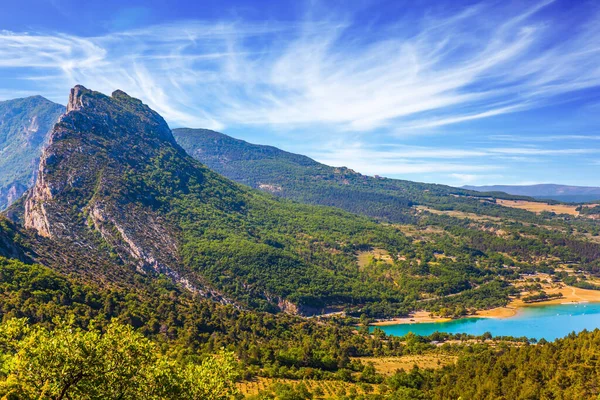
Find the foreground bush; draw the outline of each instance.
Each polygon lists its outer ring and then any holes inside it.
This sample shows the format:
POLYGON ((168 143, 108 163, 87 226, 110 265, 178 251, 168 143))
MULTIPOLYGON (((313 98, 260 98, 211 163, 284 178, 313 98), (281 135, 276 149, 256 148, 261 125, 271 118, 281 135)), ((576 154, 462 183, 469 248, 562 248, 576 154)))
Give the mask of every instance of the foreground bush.
POLYGON ((0 395, 5 399, 139 399, 200 399, 213 400, 228 399, 235 393, 236 363, 232 354, 223 352, 205 359, 201 364, 181 363, 162 355, 156 345, 129 326, 112 322, 103 333, 91 326, 87 331, 62 322, 54 331, 38 326, 29 326, 23 319, 12 319, 0 325, 0 395))

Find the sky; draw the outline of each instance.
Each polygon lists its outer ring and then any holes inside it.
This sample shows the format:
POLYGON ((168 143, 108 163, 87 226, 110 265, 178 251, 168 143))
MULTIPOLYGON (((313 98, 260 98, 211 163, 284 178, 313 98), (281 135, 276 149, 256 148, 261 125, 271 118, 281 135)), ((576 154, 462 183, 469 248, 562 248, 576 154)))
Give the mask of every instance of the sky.
POLYGON ((178 0, 162 1, 0 0, 0 100, 39 95, 66 105, 70 88, 76 84, 109 94, 117 88, 139 98, 162 115, 172 127, 210 128, 254 143, 274 145, 286 150, 307 155, 329 165, 349 167, 364 174, 456 185, 559 183, 600 187, 600 2, 594 0, 494 1, 424 0, 400 1, 359 0, 355 1, 251 1, 247 0, 189 1, 178 0))

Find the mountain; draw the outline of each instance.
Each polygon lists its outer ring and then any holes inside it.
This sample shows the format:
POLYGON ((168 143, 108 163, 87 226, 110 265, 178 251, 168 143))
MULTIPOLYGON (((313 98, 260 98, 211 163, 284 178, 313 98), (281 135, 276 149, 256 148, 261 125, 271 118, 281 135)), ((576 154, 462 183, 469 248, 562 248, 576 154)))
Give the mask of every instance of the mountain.
MULTIPOLYGON (((10 248, 10 252, 46 265, 63 274, 75 274, 81 278, 121 289, 137 285, 136 281, 163 278, 198 296, 250 309, 307 314, 338 310, 375 316, 403 315, 418 307, 449 313, 506 304, 512 291, 513 272, 505 281, 496 279, 503 270, 504 253, 514 253, 533 261, 533 253, 557 256, 557 260, 585 262, 593 270, 600 246, 581 242, 583 233, 566 242, 561 240, 559 230, 571 223, 559 217, 541 217, 529 212, 495 205, 493 198, 471 196, 471 192, 449 187, 366 177, 346 169, 327 167, 301 156, 289 155, 279 163, 280 150, 268 148, 276 156, 266 159, 286 169, 297 168, 298 177, 272 168, 273 179, 283 176, 285 180, 267 181, 269 185, 288 185, 300 195, 315 182, 314 196, 335 193, 357 203, 354 189, 362 182, 370 190, 357 191, 393 217, 396 206, 378 199, 377 194, 400 192, 437 209, 402 207, 402 214, 419 226, 437 226, 442 233, 435 230, 406 234, 403 226, 383 223, 333 208, 299 204, 236 183, 208 169, 179 146, 164 119, 140 101, 117 89, 110 97, 77 85, 71 92, 66 113, 59 119, 41 156, 36 184, 21 201, 14 204, 6 213, 17 225, 11 228, 19 240, 10 248), (495 218, 481 222, 449 217, 441 209, 458 213, 484 211, 495 218), (552 227, 553 231, 530 227, 528 247, 523 247, 515 220, 552 227), (388 262, 368 258, 369 251, 387 254, 388 262), (499 237, 494 230, 516 233, 499 237), (443 254, 448 258, 442 263, 433 262, 443 254), (309 165, 306 172, 299 164, 309 165)), ((594 231, 593 221, 580 221, 581 230, 594 231)), ((523 271, 538 267, 527 264, 523 271)), ((251 152, 241 153, 246 161, 251 152)))
MULTIPOLYGON (((489 213, 501 213, 501 207, 495 206, 490 194, 442 185, 421 183, 403 180, 366 176, 345 167, 334 167, 319 163, 305 156, 287 152, 271 146, 252 144, 211 130, 182 128, 172 130, 177 142, 191 155, 212 169, 237 182, 283 197, 289 198, 300 202, 338 207, 348 211, 394 222, 415 222, 412 217, 413 205, 424 205, 442 209, 455 208, 462 208, 466 211, 489 213)), ((522 199, 525 197, 499 193, 495 193, 495 198, 522 199)))
MULTIPOLYGON (((407 209, 419 224, 452 227, 452 237, 444 238, 419 232, 418 239, 405 235, 401 226, 382 223, 333 208, 300 204, 240 185, 208 169, 181 149, 163 118, 140 101, 116 90, 110 97, 77 85, 71 92, 66 113, 59 119, 41 156, 37 181, 24 199, 14 204, 6 213, 17 225, 8 227, 19 240, 9 251, 50 267, 62 274, 74 274, 83 279, 122 289, 138 285, 138 280, 168 279, 181 288, 202 297, 244 308, 299 314, 312 314, 335 310, 379 316, 404 315, 414 308, 424 306, 431 310, 486 307, 505 304, 512 290, 508 282, 498 281, 499 267, 494 251, 524 252, 520 243, 511 237, 499 238, 490 231, 489 223, 473 233, 461 226, 463 222, 432 213, 407 209), (388 254, 389 262, 359 261, 373 249, 388 254), (456 258, 430 267, 422 260, 434 260, 442 253, 456 258), (18 230, 21 222, 27 230, 18 230)), ((459 198, 466 205, 494 210, 512 218, 520 215, 538 221, 533 213, 501 207, 485 199, 436 194, 453 189, 430 184, 419 194, 418 183, 403 189, 441 207, 459 198)), ((561 244, 574 249, 549 250, 550 238, 536 242, 542 252, 571 260, 594 255, 597 248, 575 255, 576 244, 561 244)), ((379 181, 346 170, 330 178, 337 183, 340 175, 357 182, 373 183, 379 181)), ((542 220, 546 224, 564 224, 558 220, 542 220)), ((394 180, 382 180, 384 184, 397 185, 394 180)), ((334 188, 352 186, 341 183, 334 188)), ((352 198, 354 191, 344 192, 352 198)))
MULTIPOLYGON (((370 243, 399 249, 405 239, 395 230, 337 210, 300 205, 243 187, 207 169, 178 147, 164 119, 141 102, 118 90, 109 97, 77 85, 71 91, 66 112, 55 125, 40 159, 36 185, 0 217, 0 320, 1 363, 4 373, 0 379, 0 396, 8 398, 41 398, 55 389, 55 379, 75 388, 79 378, 65 377, 63 365, 77 366, 83 363, 71 351, 66 359, 56 360, 61 350, 72 351, 71 342, 59 344, 59 351, 50 350, 40 359, 46 367, 58 366, 57 374, 44 378, 30 395, 16 389, 27 381, 22 377, 6 379, 8 372, 23 364, 34 378, 43 375, 30 360, 24 362, 16 340, 41 328, 57 328, 76 335, 86 328, 108 330, 114 317, 158 343, 164 351, 198 363, 221 347, 235 348, 240 358, 251 365, 299 370, 322 369, 324 374, 356 367, 349 357, 373 354, 370 335, 356 336, 349 327, 328 325, 290 315, 309 311, 309 306, 335 304, 353 305, 375 300, 402 299, 400 292, 371 279, 357 270, 354 252, 370 243), (15 329, 26 321, 35 326, 31 330, 15 329), (260 311, 289 311, 276 315, 260 311)), ((401 348, 399 340, 382 342, 380 348, 401 348)), ((90 347, 78 348, 88 356, 90 347)), ((183 398, 175 396, 151 398, 183 398)))
POLYGON ((600 200, 600 187, 593 187, 575 186, 552 184, 538 184, 536 185, 502 185, 480 186, 463 186, 464 189, 485 192, 503 192, 515 195, 528 196, 540 199, 548 199, 566 202, 574 202, 576 203, 600 200))
POLYGON ((64 113, 65 107, 52 102, 40 96, 31 97, 0 102, 0 210, 5 208, 17 199, 33 184, 39 156, 43 147, 47 142, 51 130, 60 115, 64 113))
POLYGON ((12 207, 7 214, 37 233, 38 238, 32 245, 40 263, 53 265, 65 274, 74 271, 96 281, 119 284, 135 279, 132 274, 163 275, 192 292, 224 302, 233 302, 253 308, 308 313, 330 306, 360 304, 380 301, 385 297, 399 303, 404 296, 392 284, 369 278, 356 268, 355 253, 358 249, 379 246, 398 253, 407 240, 397 229, 333 209, 311 207, 293 203, 239 185, 213 172, 188 155, 176 142, 165 120, 140 101, 118 90, 109 97, 77 85, 71 92, 66 112, 55 125, 47 147, 42 154, 36 183, 23 202, 12 207), (86 268, 64 258, 85 260, 86 268))

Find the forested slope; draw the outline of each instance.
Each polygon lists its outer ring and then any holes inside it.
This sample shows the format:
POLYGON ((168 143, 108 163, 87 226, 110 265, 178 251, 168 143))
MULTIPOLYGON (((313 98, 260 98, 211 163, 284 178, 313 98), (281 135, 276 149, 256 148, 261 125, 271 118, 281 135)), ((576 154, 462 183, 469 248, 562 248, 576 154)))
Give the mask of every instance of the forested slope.
MULTIPOLYGON (((502 207, 495 206, 490 194, 442 185, 421 183, 403 180, 366 176, 344 167, 334 167, 319 163, 309 157, 287 152, 271 146, 252 144, 211 130, 182 128, 172 130, 177 142, 191 155, 212 169, 237 182, 301 202, 339 207, 348 211, 395 222, 412 222, 410 207, 417 205, 426 205, 438 208, 455 209, 484 213, 503 212, 502 207)), ((499 193, 494 193, 497 198, 518 199, 522 197, 499 193)))
MULTIPOLYGON (((66 113, 55 127, 40 162, 39 179, 26 198, 6 213, 30 230, 7 226, 18 237, 7 256, 33 259, 56 270, 121 289, 130 287, 140 280, 163 276, 189 291, 218 302, 265 311, 310 314, 342 310, 354 315, 366 314, 373 317, 400 316, 417 309, 461 315, 474 310, 504 305, 516 291, 512 283, 531 271, 553 272, 561 262, 578 262, 590 273, 597 273, 600 244, 586 241, 584 236, 564 239, 564 229, 571 229, 568 221, 542 218, 521 210, 526 220, 515 220, 521 213, 505 214, 508 209, 467 197, 454 204, 489 208, 508 220, 476 221, 422 212, 409 235, 406 226, 383 223, 332 208, 299 204, 236 184, 200 164, 179 147, 164 120, 141 102, 118 90, 110 97, 78 86, 73 89, 66 113), (359 265, 358 256, 375 248, 389 253, 389 261, 359 265), (548 227, 537 227, 529 221, 546 223, 548 227)), ((457 199, 453 196, 437 194, 431 190, 448 191, 447 187, 426 185, 429 189, 418 191, 422 199, 457 199)), ((312 164, 309 159, 293 156, 298 162, 312 164)))
POLYGON ((117 90, 111 98, 77 85, 72 91, 66 113, 55 126, 50 141, 41 158, 37 183, 23 202, 7 213, 17 221, 23 221, 25 227, 37 232, 37 237, 24 233, 21 240, 38 261, 65 273, 75 272, 84 277, 120 287, 131 285, 139 275, 163 275, 192 292, 226 303, 273 311, 284 310, 295 313, 312 313, 328 306, 349 306, 381 301, 385 296, 399 305, 405 296, 392 283, 370 278, 356 267, 355 252, 363 248, 382 246, 395 253, 408 244, 408 240, 394 227, 382 225, 338 210, 300 205, 243 187, 211 171, 187 155, 176 143, 165 121, 141 102, 117 90))

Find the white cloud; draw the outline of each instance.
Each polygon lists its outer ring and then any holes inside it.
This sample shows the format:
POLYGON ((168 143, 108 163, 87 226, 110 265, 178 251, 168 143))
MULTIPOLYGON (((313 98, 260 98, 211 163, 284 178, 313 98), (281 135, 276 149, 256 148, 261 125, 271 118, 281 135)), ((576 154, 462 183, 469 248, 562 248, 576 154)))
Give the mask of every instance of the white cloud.
POLYGON ((457 173, 453 173, 448 175, 450 179, 447 183, 454 186, 475 185, 484 185, 492 183, 502 182, 506 181, 507 177, 501 174, 475 174, 457 173))
POLYGON ((369 175, 401 175, 435 173, 467 173, 498 170, 505 168, 499 165, 487 164, 477 164, 453 161, 444 161, 439 159, 463 159, 484 156, 485 152, 464 150, 445 150, 421 147, 395 146, 394 151, 383 151, 375 149, 362 143, 357 142, 347 144, 331 143, 322 147, 328 150, 314 151, 310 155, 320 162, 334 166, 345 166, 369 175))
POLYGON ((526 160, 530 158, 524 156, 551 156, 593 154, 600 153, 600 148, 572 148, 552 149, 532 147, 502 147, 480 148, 461 148, 414 146, 395 144, 379 144, 375 146, 371 146, 363 142, 348 142, 336 141, 324 146, 327 150, 317 151, 313 153, 325 157, 333 155, 339 159, 351 159, 359 157, 381 160, 414 159, 454 159, 487 158, 492 157, 502 159, 509 157, 520 160, 526 160))
POLYGON ((183 21, 95 37, 80 37, 61 33, 46 34, 0 31, 0 78, 4 67, 10 69, 11 77, 26 80, 43 94, 63 101, 69 87, 77 83, 106 92, 119 88, 143 100, 162 114, 172 124, 220 129, 234 125, 274 126, 281 128, 315 123, 339 131, 368 131, 378 128, 427 131, 442 126, 524 110, 548 103, 562 94, 600 85, 600 19, 593 5, 589 3, 589 20, 574 29, 571 37, 560 39, 553 34, 552 19, 538 13, 552 2, 544 1, 522 10, 483 3, 461 10, 454 15, 440 14, 413 21, 420 31, 415 35, 399 24, 381 30, 363 29, 352 18, 340 19, 321 14, 321 20, 295 23, 272 22, 264 23, 183 21))
POLYGON ((600 140, 600 135, 591 135, 569 134, 564 134, 560 135, 548 135, 540 136, 518 135, 493 135, 489 136, 489 139, 495 141, 520 142, 544 142, 567 141, 595 141, 600 140))
POLYGON ((589 148, 585 149, 581 149, 577 148, 573 149, 552 149, 530 148, 519 148, 509 147, 507 148, 492 148, 488 150, 490 154, 517 155, 579 155, 586 154, 599 153, 600 149, 589 148))
POLYGON ((458 180, 461 184, 465 184, 472 183, 476 181, 481 178, 481 176, 476 174, 467 174, 453 173, 449 175, 451 177, 458 180))
POLYGON ((398 176, 432 174, 451 178, 448 182, 456 185, 473 184, 481 184, 506 179, 505 173, 501 175, 492 172, 513 170, 516 165, 522 166, 544 163, 548 165, 548 157, 591 155, 600 153, 600 148, 571 148, 553 149, 533 147, 508 147, 446 148, 421 146, 411 146, 396 144, 380 144, 374 145, 359 141, 335 140, 324 143, 318 150, 307 150, 308 155, 327 165, 348 167, 368 175, 398 176))

